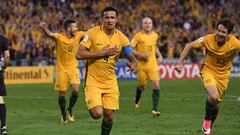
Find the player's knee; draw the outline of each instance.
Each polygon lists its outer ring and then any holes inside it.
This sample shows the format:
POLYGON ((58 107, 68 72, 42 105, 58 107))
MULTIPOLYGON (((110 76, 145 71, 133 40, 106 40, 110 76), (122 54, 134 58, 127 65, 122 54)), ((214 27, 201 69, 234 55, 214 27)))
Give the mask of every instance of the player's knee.
POLYGON ((159 82, 160 81, 154 80, 153 79, 152 84, 153 89, 160 89, 159 82))
POLYGON ((74 93, 78 93, 79 91, 79 85, 77 84, 73 84, 72 87, 72 92, 74 93))
POLYGON ((73 90, 72 93, 72 95, 78 96, 78 93, 80 92, 76 91, 73 90))
POLYGON ((63 91, 59 92, 59 97, 65 97, 65 93, 66 92, 63 91))
POLYGON ((90 111, 90 114, 93 119, 98 119, 102 117, 103 113, 101 110, 93 110, 95 111, 90 111))
POLYGON ((145 85, 139 85, 138 88, 139 89, 142 91, 146 90, 145 89, 145 85))
POLYGON ((208 98, 209 102, 213 105, 217 105, 218 103, 219 92, 218 92, 217 88, 213 87, 209 87, 207 88, 208 94, 208 98))
POLYGON ((73 87, 72 89, 73 91, 78 92, 79 91, 79 87, 73 87))
POLYGON ((159 84, 153 84, 152 88, 153 86, 153 89, 160 89, 160 88, 159 84))
POLYGON ((72 88, 72 93, 74 94, 78 94, 79 90, 78 88, 72 88))

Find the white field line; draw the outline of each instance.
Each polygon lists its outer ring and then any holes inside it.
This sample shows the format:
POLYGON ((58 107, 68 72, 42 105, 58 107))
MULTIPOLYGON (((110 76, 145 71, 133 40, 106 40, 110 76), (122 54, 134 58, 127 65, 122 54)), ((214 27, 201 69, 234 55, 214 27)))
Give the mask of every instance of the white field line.
MULTIPOLYGON (((54 100, 58 98, 57 94, 56 96, 19 96, 13 95, 15 96, 7 96, 6 98, 10 100, 13 99, 19 100, 23 99, 32 100, 32 99, 39 100, 54 100)), ((165 101, 188 101, 199 100, 197 99, 193 97, 191 97, 191 94, 186 94, 190 96, 189 98, 183 97, 179 98, 178 96, 176 96, 173 97, 171 96, 176 94, 174 94, 168 94, 168 96, 170 95, 171 97, 166 98, 167 97, 161 97, 159 98, 165 101)), ((239 101, 240 103, 240 96, 232 95, 226 95, 223 101, 239 101)), ((120 96, 120 100, 127 101, 133 101, 134 99, 134 97, 130 98, 128 97, 124 97, 120 96)), ((200 97, 199 99, 200 100, 207 96, 204 94, 193 94, 195 97, 196 95, 200 97)), ((142 100, 148 101, 153 99, 150 98, 152 97, 146 97, 146 96, 141 99, 142 100)), ((163 94, 162 96, 164 96, 163 94)), ((67 98, 69 98, 68 96, 67 98)))

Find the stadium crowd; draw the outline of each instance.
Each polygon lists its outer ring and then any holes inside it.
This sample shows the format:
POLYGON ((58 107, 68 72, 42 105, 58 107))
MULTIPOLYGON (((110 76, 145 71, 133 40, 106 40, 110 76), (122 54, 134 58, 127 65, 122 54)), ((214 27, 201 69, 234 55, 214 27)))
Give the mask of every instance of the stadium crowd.
MULTIPOLYGON (((44 65, 54 64, 55 58, 55 46, 53 40, 48 40, 42 33, 38 27, 40 21, 47 21, 50 29, 56 32, 61 31, 64 20, 71 19, 78 21, 80 30, 85 30, 100 23, 101 19, 101 10, 106 6, 114 6, 120 11, 118 27, 131 39, 134 33, 141 29, 141 21, 144 16, 150 16, 154 18, 155 22, 155 29, 160 37, 159 43, 161 52, 164 58, 171 59, 178 58, 182 50, 186 43, 208 33, 213 32, 216 22, 222 18, 229 18, 234 24, 234 33, 237 37, 240 31, 238 22, 240 22, 240 12, 237 12, 237 9, 240 5, 240 1, 236 0, 6 0, 0 2, 0 30, 11 42, 10 50, 11 56, 11 66, 44 65)), ((190 56, 191 61, 196 62, 202 55, 202 50, 193 50, 190 56)))

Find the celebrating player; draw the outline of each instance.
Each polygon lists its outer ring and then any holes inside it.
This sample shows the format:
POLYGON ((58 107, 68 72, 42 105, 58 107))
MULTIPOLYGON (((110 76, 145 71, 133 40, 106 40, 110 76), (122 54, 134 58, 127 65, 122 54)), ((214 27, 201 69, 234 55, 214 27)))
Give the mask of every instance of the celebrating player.
POLYGON ((80 81, 80 73, 78 67, 78 61, 75 56, 80 42, 83 37, 85 33, 86 32, 80 31, 78 31, 77 23, 72 20, 69 20, 65 21, 64 26, 65 31, 64 32, 56 33, 51 32, 47 27, 45 22, 41 22, 40 24, 40 28, 50 37, 55 39, 56 41, 56 55, 57 60, 56 65, 56 73, 55 90, 59 92, 59 96, 58 101, 61 111, 62 116, 61 119, 63 123, 67 123, 69 119, 69 121, 74 121, 73 111, 72 110, 77 100, 78 96, 80 81), (67 91, 69 82, 71 83, 72 90, 72 94, 70 98, 69 106, 67 110, 67 112, 65 108, 66 101, 65 97, 66 91, 67 91))
POLYGON ((130 42, 128 38, 120 31, 115 27, 117 22, 118 12, 117 10, 111 7, 106 7, 102 12, 102 25, 94 27, 88 30, 78 50, 76 57, 80 59, 88 59, 86 67, 86 78, 85 91, 86 101, 89 112, 93 119, 99 119, 103 115, 101 135, 109 135, 112 127, 113 121, 113 112, 119 108, 119 92, 115 70, 115 64, 118 59, 122 49, 129 61, 128 65, 132 71, 136 71, 136 60, 130 46, 130 42))
POLYGON ((158 35, 157 33, 153 31, 153 21, 150 17, 145 17, 142 21, 142 30, 135 34, 131 44, 132 48, 134 48, 134 53, 138 59, 137 66, 138 85, 136 90, 135 103, 135 108, 138 108, 140 104, 141 93, 144 91, 147 83, 147 80, 151 80, 152 88, 153 89, 152 94, 152 112, 153 116, 159 116, 160 112, 158 111, 158 107, 160 95, 160 92, 159 79, 160 81, 158 64, 162 61, 162 57, 161 53, 160 53, 157 45, 158 35))
POLYGON ((206 50, 206 56, 204 61, 202 67, 200 74, 205 88, 207 92, 207 97, 205 109, 205 116, 202 127, 203 132, 208 135, 212 135, 212 127, 215 120, 219 111, 219 107, 221 102, 222 101, 227 90, 228 83, 234 56, 235 52, 240 50, 240 41, 234 36, 230 34, 233 28, 233 24, 228 20, 220 20, 217 25, 217 30, 215 34, 209 34, 198 39, 186 45, 182 53, 177 66, 176 65, 175 70, 179 72, 184 68, 183 62, 191 48, 200 48, 204 47, 206 50))

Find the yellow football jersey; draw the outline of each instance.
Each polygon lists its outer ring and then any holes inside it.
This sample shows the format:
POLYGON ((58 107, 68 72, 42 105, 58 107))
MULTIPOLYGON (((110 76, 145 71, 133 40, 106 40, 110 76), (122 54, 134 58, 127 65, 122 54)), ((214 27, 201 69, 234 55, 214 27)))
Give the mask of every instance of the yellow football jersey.
POLYGON ((195 47, 205 47, 206 49, 206 54, 205 59, 203 64, 203 68, 206 68, 210 70, 216 74, 217 76, 223 78, 221 79, 228 78, 229 78, 233 61, 234 53, 240 49, 240 42, 235 36, 231 35, 229 35, 229 39, 228 40, 224 45, 220 46, 217 45, 216 36, 216 34, 209 34, 196 40, 194 42, 195 47))
POLYGON ((131 47, 133 48, 140 53, 146 53, 150 56, 149 57, 147 61, 138 60, 137 67, 139 69, 145 69, 154 70, 158 70, 158 67, 156 59, 156 50, 157 46, 158 34, 155 32, 153 32, 150 34, 149 35, 142 31, 139 31, 139 32, 135 34, 133 39, 131 43, 131 47))
POLYGON ((128 38, 121 32, 117 29, 114 30, 114 34, 110 37, 105 34, 102 28, 102 26, 97 26, 88 30, 85 35, 83 40, 81 41, 81 45, 82 45, 88 48, 90 52, 96 52, 101 51, 104 46, 110 45, 110 48, 117 46, 120 47, 115 55, 100 59, 89 59, 87 62, 86 81, 86 85, 89 86, 95 86, 101 88, 112 88, 112 87, 117 85, 117 80, 115 72, 115 64, 118 59, 122 49, 122 47, 129 45, 130 45, 130 42, 128 38))
POLYGON ((61 71, 70 70, 78 66, 78 62, 76 58, 76 54, 80 41, 84 36, 85 32, 80 31, 76 33, 74 37, 70 38, 64 33, 57 33, 54 35, 56 40, 56 59, 57 57, 56 66, 56 71, 61 71))

